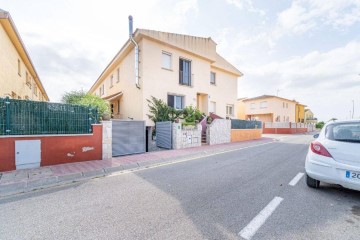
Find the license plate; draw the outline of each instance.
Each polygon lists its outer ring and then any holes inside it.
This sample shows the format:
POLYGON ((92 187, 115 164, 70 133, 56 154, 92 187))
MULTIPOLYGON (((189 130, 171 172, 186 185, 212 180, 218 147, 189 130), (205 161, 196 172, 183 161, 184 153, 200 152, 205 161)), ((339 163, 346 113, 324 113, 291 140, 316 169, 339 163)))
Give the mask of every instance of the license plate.
POLYGON ((360 174, 359 172, 347 171, 346 172, 346 178, 351 179, 355 179, 360 180, 360 174))

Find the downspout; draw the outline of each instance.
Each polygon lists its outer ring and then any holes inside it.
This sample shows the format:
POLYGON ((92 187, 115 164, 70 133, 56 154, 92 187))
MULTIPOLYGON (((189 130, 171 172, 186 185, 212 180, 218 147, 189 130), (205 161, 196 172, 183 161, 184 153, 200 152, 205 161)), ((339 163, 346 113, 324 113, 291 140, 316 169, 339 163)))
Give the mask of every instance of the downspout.
POLYGON ((135 48, 135 84, 138 89, 140 89, 139 78, 139 48, 138 44, 135 40, 133 36, 133 19, 131 15, 128 17, 129 21, 129 35, 130 41, 134 44, 135 48))

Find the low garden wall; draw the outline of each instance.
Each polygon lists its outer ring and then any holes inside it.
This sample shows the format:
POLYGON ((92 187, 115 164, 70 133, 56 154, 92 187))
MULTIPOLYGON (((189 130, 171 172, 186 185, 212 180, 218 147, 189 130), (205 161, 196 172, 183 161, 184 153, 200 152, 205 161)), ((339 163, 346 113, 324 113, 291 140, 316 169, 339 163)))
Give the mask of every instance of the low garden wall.
POLYGON ((314 128, 312 124, 299 123, 281 122, 266 122, 263 126, 263 133, 266 134, 289 134, 304 133, 314 131, 314 128))
POLYGON ((21 136, 13 135, 14 136, 8 135, 0 136, 0 171, 8 171, 16 169, 15 152, 15 141, 34 140, 40 141, 40 148, 41 152, 40 159, 40 166, 46 166, 58 164, 94 160, 102 160, 102 147, 103 149, 102 141, 103 129, 101 124, 94 124, 92 127, 92 133, 88 134, 53 135, 25 135, 21 136))
POLYGON ((262 136, 262 129, 231 129, 231 142, 237 142, 251 140, 260 139, 262 136))
POLYGON ((214 119, 212 123, 211 124, 207 126, 207 143, 210 145, 226 143, 229 143, 231 140, 231 120, 223 119, 214 119))
POLYGON ((202 146, 201 145, 201 136, 202 126, 199 124, 196 125, 194 129, 189 129, 189 127, 182 127, 181 123, 173 123, 172 126, 173 130, 172 137, 172 143, 173 149, 179 149, 202 146))

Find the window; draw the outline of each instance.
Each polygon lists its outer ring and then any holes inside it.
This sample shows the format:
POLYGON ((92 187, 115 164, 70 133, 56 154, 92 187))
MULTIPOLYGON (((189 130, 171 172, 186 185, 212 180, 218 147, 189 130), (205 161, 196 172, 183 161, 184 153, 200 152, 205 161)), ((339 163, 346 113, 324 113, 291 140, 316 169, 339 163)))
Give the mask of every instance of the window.
POLYGON ((283 108, 285 108, 285 102, 283 102, 283 108))
POLYGON ((162 68, 171 70, 172 68, 172 67, 171 64, 172 66, 171 60, 172 56, 171 53, 165 52, 163 50, 162 55, 162 68))
POLYGON ((34 83, 34 86, 33 91, 36 96, 37 96, 38 92, 37 87, 34 83))
POLYGON ((280 122, 280 116, 278 115, 275 120, 276 122, 280 122))
POLYGON ((289 122, 289 116, 287 116, 286 121, 287 122, 289 122))
POLYGON ((168 95, 168 106, 172 107, 176 109, 183 109, 184 107, 184 98, 183 96, 173 95, 168 95))
POLYGON ((120 68, 118 68, 117 71, 117 84, 120 80, 120 68))
POLYGON ((26 73, 26 85, 28 85, 31 90, 31 78, 28 73, 27 71, 26 73))
POLYGON ((216 84, 216 73, 214 72, 210 72, 210 83, 214 85, 216 84))
POLYGON ((187 60, 181 59, 179 61, 179 74, 180 74, 179 78, 179 82, 182 86, 183 85, 191 86, 191 62, 187 60))
POLYGON ((99 89, 99 96, 105 95, 104 94, 104 84, 102 84, 99 89))
POLYGON ((251 109, 255 109, 255 103, 251 103, 250 106, 251 109))
POLYGON ((212 101, 210 103, 210 110, 209 108, 210 111, 208 112, 216 113, 216 102, 212 101))
POLYGON ((231 116, 235 115, 234 114, 234 110, 233 112, 234 108, 234 105, 227 105, 226 108, 226 115, 231 116))
POLYGON ((110 77, 110 88, 114 87, 113 86, 113 73, 110 77))
POLYGON ((335 141, 347 142, 354 143, 360 143, 360 123, 356 122, 352 123, 338 123, 328 125, 325 132, 325 137, 330 140, 335 141))
POLYGON ((288 108, 288 103, 286 103, 286 108, 288 108))
POLYGON ((262 101, 264 102, 260 102, 260 108, 267 108, 267 101, 262 101))
POLYGON ((19 59, 18 60, 18 75, 21 76, 21 63, 19 59))

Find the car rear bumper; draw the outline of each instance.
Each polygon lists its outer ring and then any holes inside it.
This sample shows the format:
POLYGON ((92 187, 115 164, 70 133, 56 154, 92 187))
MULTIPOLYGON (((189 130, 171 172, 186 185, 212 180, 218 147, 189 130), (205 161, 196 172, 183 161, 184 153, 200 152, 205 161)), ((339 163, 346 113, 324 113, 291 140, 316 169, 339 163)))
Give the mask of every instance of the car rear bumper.
POLYGON ((320 156, 309 152, 306 158, 305 168, 307 175, 314 179, 327 183, 340 185, 346 188, 360 191, 360 179, 356 179, 346 178, 346 171, 351 171, 360 173, 360 168, 336 162, 334 159, 320 156))

